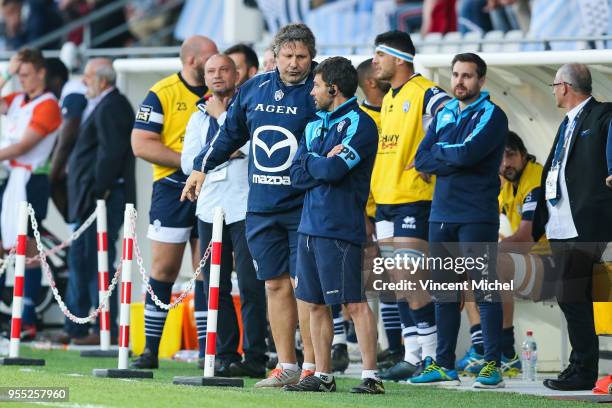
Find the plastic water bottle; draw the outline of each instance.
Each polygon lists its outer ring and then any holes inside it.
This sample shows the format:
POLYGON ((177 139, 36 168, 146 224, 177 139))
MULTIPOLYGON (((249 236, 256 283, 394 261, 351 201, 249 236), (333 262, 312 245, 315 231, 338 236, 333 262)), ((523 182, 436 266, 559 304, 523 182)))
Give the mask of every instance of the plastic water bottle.
POLYGON ((535 340, 533 337, 533 331, 527 331, 525 340, 523 342, 521 348, 522 378, 523 380, 532 381, 536 381, 537 369, 537 345, 535 340))

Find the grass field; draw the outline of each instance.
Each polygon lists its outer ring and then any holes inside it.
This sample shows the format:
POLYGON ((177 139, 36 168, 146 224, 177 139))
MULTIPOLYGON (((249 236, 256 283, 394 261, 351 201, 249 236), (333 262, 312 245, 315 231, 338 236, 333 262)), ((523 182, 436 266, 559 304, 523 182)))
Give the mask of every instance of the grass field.
MULTIPOLYGON (((338 392, 331 394, 314 394, 290 393, 277 390, 253 389, 254 380, 247 380, 243 389, 178 386, 171 384, 174 376, 196 376, 201 374, 194 364, 162 360, 160 369, 155 371, 153 380, 126 380, 95 378, 91 376, 92 368, 116 368, 116 359, 81 358, 76 352, 60 351, 44 351, 22 348, 21 357, 46 358, 46 367, 26 368, 0 366, 0 386, 43 387, 69 387, 69 402, 45 403, 44 406, 72 407, 200 407, 211 408, 264 407, 269 408, 328 407, 341 408, 372 407, 399 408, 418 407, 422 408, 435 407, 491 408, 504 407, 586 407, 584 403, 557 401, 536 397, 505 393, 477 392, 463 392, 425 387, 417 387, 386 382, 387 395, 379 396, 354 395, 347 392, 358 380, 345 378, 338 379, 338 392)), ((24 403, 2 404, 7 407, 32 406, 24 403)))

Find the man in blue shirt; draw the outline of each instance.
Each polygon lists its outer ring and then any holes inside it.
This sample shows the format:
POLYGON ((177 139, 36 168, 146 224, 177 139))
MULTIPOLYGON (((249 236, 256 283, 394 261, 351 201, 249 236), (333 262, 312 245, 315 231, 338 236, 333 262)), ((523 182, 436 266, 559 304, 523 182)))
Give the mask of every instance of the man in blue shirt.
POLYGON ((353 393, 384 394, 383 382, 376 376, 376 326, 373 315, 365 299, 361 276, 362 270, 362 245, 365 241, 365 208, 369 193, 370 179, 378 142, 378 134, 375 122, 360 108, 354 95, 358 85, 357 72, 348 59, 334 56, 322 62, 315 70, 314 86, 311 93, 319 110, 317 114, 318 118, 307 125, 299 148, 291 167, 292 185, 306 191, 298 238, 297 273, 295 284, 296 297, 308 304, 310 315, 310 327, 315 355, 316 373, 303 378, 298 384, 284 386, 286 391, 336 391, 336 383, 331 371, 331 348, 334 330, 330 310, 331 305, 346 304, 355 324, 363 360, 362 384, 352 389, 353 393))
POLYGON ((227 113, 225 121, 219 132, 194 160, 193 170, 184 187, 181 199, 197 200, 206 174, 229 159, 231 154, 250 140, 252 149, 249 159, 249 192, 246 221, 246 237, 257 271, 258 279, 266 281, 269 319, 278 355, 279 365, 268 378, 257 383, 255 387, 278 387, 299 382, 300 373, 295 352, 295 332, 299 315, 304 351, 303 375, 314 371, 314 356, 310 342, 308 314, 304 303, 296 302, 291 279, 295 276, 297 234, 304 198, 302 191, 292 186, 289 170, 306 124, 314 118, 315 110, 314 102, 309 94, 312 87, 312 60, 316 53, 314 36, 309 28, 303 24, 291 24, 282 28, 275 37, 273 46, 277 61, 277 69, 254 77, 241 86, 227 113))
MULTIPOLYGON (((488 93, 481 91, 485 83, 486 64, 476 53, 459 54, 453 58, 451 84, 455 98, 437 113, 416 154, 415 165, 418 171, 437 175, 432 205, 429 230, 430 256, 435 259, 450 256, 448 243, 456 243, 460 257, 455 257, 457 267, 446 269, 442 267, 432 268, 432 279, 436 282, 460 282, 465 280, 462 272, 468 271, 467 282, 495 282, 496 247, 486 243, 497 243, 499 229, 498 198, 500 183, 498 173, 508 132, 508 121, 504 112, 490 101, 488 93), (467 262, 470 257, 472 267, 459 269, 459 260, 467 262)), ((421 376, 411 378, 411 384, 434 383, 452 385, 460 385, 455 366, 455 351, 460 322, 459 291, 433 291, 438 329, 438 342, 435 361, 431 359, 421 376)), ((499 291, 473 290, 480 310, 484 345, 484 364, 474 384, 475 388, 499 388, 505 386, 500 371, 502 324, 502 308, 499 291)))

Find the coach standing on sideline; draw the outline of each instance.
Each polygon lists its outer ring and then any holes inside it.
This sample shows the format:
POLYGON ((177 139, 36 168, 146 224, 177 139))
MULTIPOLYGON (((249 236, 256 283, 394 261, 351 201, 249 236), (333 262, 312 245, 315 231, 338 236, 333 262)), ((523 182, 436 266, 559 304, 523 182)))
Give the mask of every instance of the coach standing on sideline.
MULTIPOLYGON (((128 100, 115 86, 116 74, 109 59, 92 59, 85 68, 84 76, 91 112, 81 126, 74 147, 69 157, 67 178, 69 211, 69 220, 76 223, 76 229, 96 210, 96 200, 105 200, 107 210, 109 278, 113 277, 116 252, 116 241, 123 222, 123 211, 127 202, 133 203, 135 199, 135 160, 130 144, 130 136, 134 120, 134 112, 128 100)), ((69 299, 69 307, 77 316, 86 316, 90 307, 98 307, 97 241, 95 228, 88 228, 80 238, 72 243, 69 261, 71 295, 77 297, 69 299)), ((109 304, 111 315, 110 329, 112 338, 117 337, 117 292, 114 291, 109 304)), ((83 338, 73 338, 74 344, 95 345, 100 343, 99 326, 93 326, 93 332, 83 338)), ((75 323, 69 324, 67 320, 68 327, 73 327, 75 323)))
POLYGON ((592 301, 592 276, 593 264, 598 262, 607 243, 612 241, 612 187, 610 183, 612 172, 612 133, 610 129, 610 120, 612 116, 612 104, 599 102, 592 97, 592 79, 588 68, 582 64, 566 64, 557 71, 552 88, 558 107, 566 110, 567 114, 560 126, 542 174, 542 186, 544 193, 538 201, 533 223, 533 236, 536 241, 545 233, 552 245, 555 262, 559 266, 557 300, 567 322, 569 338, 572 349, 569 366, 555 379, 546 379, 543 384, 548 388, 563 391, 592 389, 598 376, 599 342, 595 332, 592 301))
MULTIPOLYGON (((497 243, 499 224, 499 207, 498 198, 500 187, 498 172, 502 159, 508 127, 507 115, 490 100, 488 92, 482 91, 486 80, 486 63, 475 53, 456 54, 452 62, 451 86, 455 98, 437 113, 417 151, 415 164, 418 171, 438 175, 433 198, 429 229, 430 250, 433 256, 447 256, 443 243, 458 242, 462 257, 488 257, 488 267, 473 269, 468 279, 495 281, 496 250, 485 243, 497 243), (465 243, 481 243, 479 247, 465 243), (482 251, 486 244, 487 252, 482 251)), ((414 384, 432 383, 454 385, 460 384, 455 367, 455 352, 460 324, 459 293, 449 291, 443 294, 435 293, 436 320, 438 324, 438 343, 436 351, 436 361, 431 361, 420 376, 411 378, 410 382, 414 384)), ((500 388, 505 386, 500 371, 502 326, 502 307, 499 293, 495 291, 474 291, 480 311, 484 345, 484 364, 474 383, 474 388, 500 388)), ((433 280, 448 282, 460 279, 454 270, 432 270, 433 280)))
POLYGON ((363 360, 362 383, 351 389, 352 393, 384 394, 384 387, 376 372, 376 322, 366 299, 362 277, 362 245, 365 241, 365 210, 378 141, 378 134, 375 122, 360 108, 354 95, 358 86, 357 71, 348 59, 341 57, 331 57, 315 68, 314 86, 312 92, 318 111, 318 118, 307 125, 299 148, 291 167, 292 185, 306 191, 303 211, 299 228, 296 285, 296 297, 308 304, 316 365, 316 374, 304 378, 297 384, 284 387, 286 391, 336 392, 336 383, 332 374, 331 353, 334 328, 330 306, 345 304, 354 323, 363 360))
POLYGON ((270 324, 279 358, 279 365, 268 378, 257 383, 255 387, 278 387, 299 382, 300 373, 295 352, 295 333, 299 310, 300 327, 304 344, 304 370, 314 370, 314 357, 310 340, 306 305, 298 303, 297 308, 291 280, 295 275, 297 244, 297 230, 300 220, 304 197, 303 192, 291 186, 289 169, 306 125, 315 115, 314 101, 309 94, 313 86, 312 61, 316 53, 314 35, 305 24, 292 24, 282 27, 274 39, 274 48, 278 69, 257 76, 243 84, 229 109, 225 121, 219 133, 194 161, 193 170, 186 183, 181 198, 196 201, 207 173, 229 159, 230 155, 251 139, 252 153, 249 158, 249 177, 250 187, 246 223, 247 242, 256 265, 258 278, 266 281, 270 324))

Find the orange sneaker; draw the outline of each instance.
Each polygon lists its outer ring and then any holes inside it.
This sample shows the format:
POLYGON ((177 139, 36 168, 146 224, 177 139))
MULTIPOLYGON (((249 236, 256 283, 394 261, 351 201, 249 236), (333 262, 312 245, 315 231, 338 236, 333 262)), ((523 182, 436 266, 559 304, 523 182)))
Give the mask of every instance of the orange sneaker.
POLYGON ((314 370, 310 370, 304 369, 301 371, 300 380, 300 381, 306 377, 309 376, 314 376, 315 372, 314 370))

